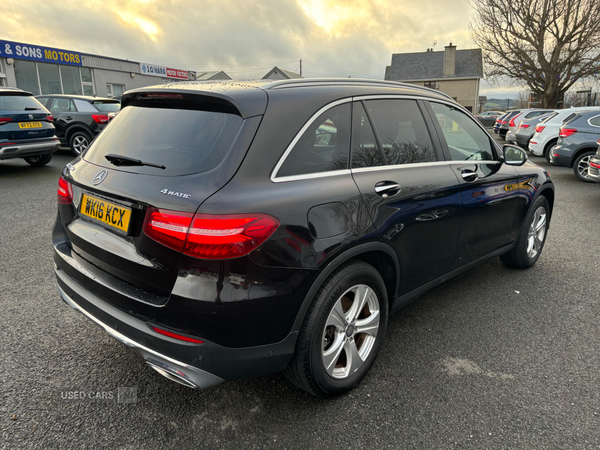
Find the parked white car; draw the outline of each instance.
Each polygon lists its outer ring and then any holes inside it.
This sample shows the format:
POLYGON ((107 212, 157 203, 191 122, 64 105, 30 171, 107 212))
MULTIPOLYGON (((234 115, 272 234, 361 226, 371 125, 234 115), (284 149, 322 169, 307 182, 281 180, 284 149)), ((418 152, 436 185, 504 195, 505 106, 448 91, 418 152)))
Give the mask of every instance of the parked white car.
POLYGON ((573 117, 575 113, 588 110, 596 109, 600 109, 600 107, 593 107, 580 107, 570 108, 562 110, 558 110, 536 126, 534 134, 529 143, 529 151, 537 156, 545 156, 547 161, 550 162, 550 149, 556 145, 558 139, 559 129, 562 125, 573 117))

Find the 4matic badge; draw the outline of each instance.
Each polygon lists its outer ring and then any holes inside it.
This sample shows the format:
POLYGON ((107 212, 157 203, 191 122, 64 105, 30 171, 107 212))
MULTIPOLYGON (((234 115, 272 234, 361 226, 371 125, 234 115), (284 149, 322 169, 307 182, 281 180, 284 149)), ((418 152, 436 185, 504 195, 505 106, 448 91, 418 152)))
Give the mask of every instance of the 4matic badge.
POLYGON ((191 194, 189 194, 178 192, 173 191, 166 189, 159 191, 165 195, 167 195, 174 196, 187 199, 191 197, 191 194))

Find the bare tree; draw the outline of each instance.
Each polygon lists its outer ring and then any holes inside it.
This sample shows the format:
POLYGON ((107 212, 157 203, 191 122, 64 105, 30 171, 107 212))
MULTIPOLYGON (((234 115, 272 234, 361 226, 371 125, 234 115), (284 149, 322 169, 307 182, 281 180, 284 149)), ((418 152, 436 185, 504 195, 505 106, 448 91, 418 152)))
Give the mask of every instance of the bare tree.
POLYGON ((542 107, 556 108, 567 90, 580 79, 598 77, 600 73, 600 0, 481 0, 469 0, 477 13, 470 27, 472 40, 483 49, 486 76, 492 79, 506 77, 527 88, 539 99, 542 107))

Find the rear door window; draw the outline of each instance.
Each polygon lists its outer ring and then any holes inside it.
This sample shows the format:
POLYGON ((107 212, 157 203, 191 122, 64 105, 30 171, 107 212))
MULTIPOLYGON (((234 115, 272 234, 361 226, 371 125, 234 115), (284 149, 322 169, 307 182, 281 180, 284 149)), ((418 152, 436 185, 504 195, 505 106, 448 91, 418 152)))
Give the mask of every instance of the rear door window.
POLYGON ((300 136, 277 173, 276 177, 282 177, 326 172, 347 169, 350 143, 350 102, 329 109, 316 118, 300 136))
POLYGON ((377 165, 396 165, 422 163, 437 161, 432 142, 423 117, 416 100, 392 99, 383 100, 371 100, 363 102, 366 109, 364 119, 362 110, 358 108, 357 115, 360 119, 360 123, 355 122, 355 127, 360 127, 353 144, 353 168, 377 165), (373 127, 376 147, 373 147, 371 134, 368 130, 368 121, 373 127))
POLYGON ((51 112, 59 113, 64 112, 78 112, 72 100, 65 98, 53 98, 50 108, 51 112))
POLYGON ((431 106, 439 124, 447 145, 452 161, 479 160, 494 160, 494 155, 493 146, 489 136, 479 127, 475 121, 457 108, 444 104, 430 102, 431 106))
POLYGON ((128 106, 119 113, 96 139, 84 155, 86 161, 108 168, 118 168, 106 160, 105 156, 111 154, 128 157, 150 163, 165 166, 165 170, 148 166, 119 166, 118 170, 129 172, 165 176, 176 176, 207 171, 217 166, 223 159, 230 147, 242 123, 242 118, 234 114, 197 110, 128 106))

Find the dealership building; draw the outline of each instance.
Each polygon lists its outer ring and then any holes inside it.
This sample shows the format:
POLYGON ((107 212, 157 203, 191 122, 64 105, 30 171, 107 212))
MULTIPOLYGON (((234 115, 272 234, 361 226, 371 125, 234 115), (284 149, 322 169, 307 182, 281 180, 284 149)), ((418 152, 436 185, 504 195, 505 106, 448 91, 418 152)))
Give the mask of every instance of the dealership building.
POLYGON ((94 95, 100 97, 110 97, 118 95, 130 89, 170 82, 195 79, 196 73, 147 63, 131 61, 36 45, 0 40, 0 86, 16 87, 31 92, 35 95, 47 94, 94 95))

